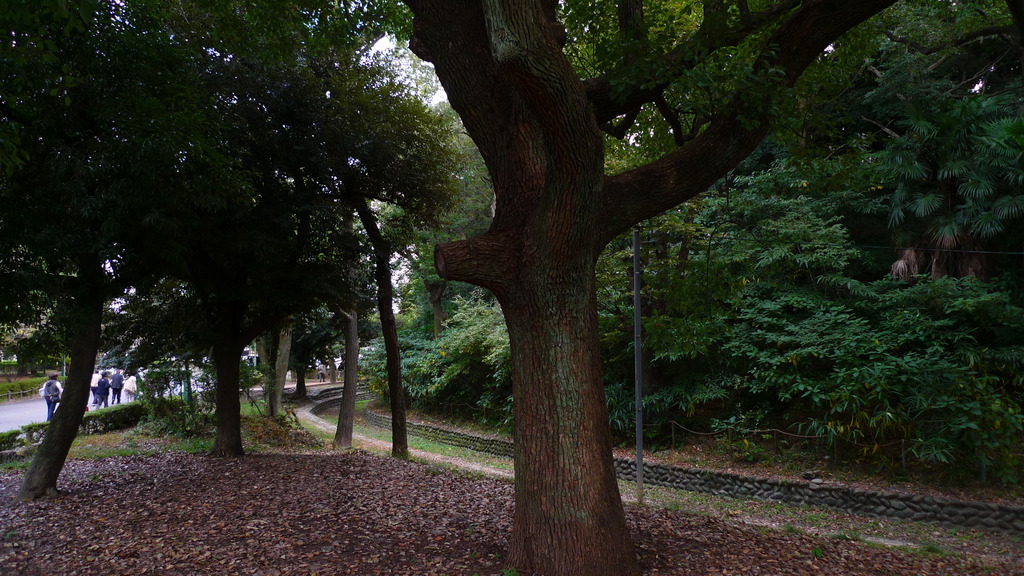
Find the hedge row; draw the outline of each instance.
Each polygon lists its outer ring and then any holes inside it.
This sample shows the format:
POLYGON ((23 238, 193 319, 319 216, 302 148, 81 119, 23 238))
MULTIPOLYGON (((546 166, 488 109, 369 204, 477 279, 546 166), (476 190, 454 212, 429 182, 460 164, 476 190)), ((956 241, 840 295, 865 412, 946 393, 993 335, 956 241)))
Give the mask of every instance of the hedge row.
POLYGON ((11 399, 28 396, 23 392, 36 392, 48 378, 44 376, 9 382, 0 382, 0 400, 11 399))
MULTIPOLYGON (((94 434, 126 429, 134 427, 139 424, 146 415, 147 409, 141 402, 132 402, 85 413, 80 428, 80 434, 94 434)), ((41 440, 49 424, 47 421, 25 425, 19 429, 0 434, 0 450, 11 450, 23 445, 33 444, 41 440)))

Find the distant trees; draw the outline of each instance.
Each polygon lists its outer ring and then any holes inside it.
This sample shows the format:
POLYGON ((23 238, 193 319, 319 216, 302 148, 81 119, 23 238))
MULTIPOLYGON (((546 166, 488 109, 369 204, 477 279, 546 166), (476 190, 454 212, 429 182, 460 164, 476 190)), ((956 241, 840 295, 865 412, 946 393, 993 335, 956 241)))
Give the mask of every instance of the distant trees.
MULTIPOLYGON (((118 295, 130 326, 145 347, 167 329, 176 345, 213 356, 217 371, 217 432, 213 453, 228 455, 243 453, 239 431, 239 361, 243 346, 290 315, 327 303, 349 303, 364 283, 344 281, 365 248, 345 223, 359 202, 388 202, 404 210, 411 222, 426 222, 450 198, 447 124, 437 121, 406 87, 382 68, 355 62, 355 51, 343 42, 297 49, 315 26, 337 26, 327 12, 317 12, 313 28, 303 21, 270 48, 253 40, 265 32, 282 33, 278 22, 266 30, 252 27, 279 6, 251 5, 253 21, 237 22, 238 13, 213 2, 206 12, 169 3, 102 4, 90 25, 64 32, 64 15, 23 30, 23 11, 8 15, 18 58, 4 59, 5 83, 4 120, 16 126, 19 144, 2 181, 2 238, 5 272, 18 281, 5 284, 3 301, 10 318, 38 319, 43 307, 14 314, 16 302, 66 298, 56 304, 73 322, 71 396, 65 405, 84 405, 100 335, 100 316, 106 303, 118 295)), ((47 434, 47 442, 60 442, 55 451, 44 446, 24 484, 23 497, 32 498, 55 489, 57 474, 82 414, 68 409, 66 422, 55 420, 67 434, 47 434)))
POLYGON ((119 7, 103 6, 95 27, 86 28, 76 12, 67 13, 50 6, 37 11, 34 6, 14 5, 2 16, 13 41, 5 45, 3 121, 6 130, 14 131, 15 151, 5 159, 6 172, 0 178, 0 251, 13 257, 3 259, 10 282, 3 282, 3 305, 21 309, 26 321, 37 321, 49 308, 51 318, 64 318, 70 340, 71 369, 65 384, 65 410, 59 411, 23 483, 20 498, 33 498, 55 490, 56 480, 86 404, 93 365, 100 342, 102 313, 106 303, 134 280, 147 275, 147 263, 124 242, 138 228, 129 224, 167 190, 170 177, 180 168, 179 153, 189 145, 202 146, 206 140, 189 130, 199 122, 188 105, 197 97, 185 54, 166 45, 164 37, 144 34, 133 28, 118 30, 108 24, 122 13, 119 7), (169 68, 180 68, 177 84, 157 80, 169 68), (24 308, 24 303, 43 303, 46 307, 24 308), (174 100, 179 107, 164 106, 174 100), (155 84, 164 90, 156 95, 155 84))

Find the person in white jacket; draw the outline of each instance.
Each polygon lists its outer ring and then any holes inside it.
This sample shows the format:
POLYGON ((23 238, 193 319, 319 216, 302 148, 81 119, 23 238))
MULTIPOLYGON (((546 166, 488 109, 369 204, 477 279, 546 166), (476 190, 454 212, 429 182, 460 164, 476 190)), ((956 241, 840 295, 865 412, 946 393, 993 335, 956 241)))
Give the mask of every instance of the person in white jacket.
POLYGON ((57 379, 59 374, 54 373, 49 375, 49 378, 40 389, 40 396, 46 400, 47 406, 47 423, 51 420, 54 413, 61 399, 63 388, 57 379))
POLYGON ((137 380, 135 374, 132 374, 124 379, 123 388, 126 398, 126 402, 131 402, 135 400, 137 389, 137 380))

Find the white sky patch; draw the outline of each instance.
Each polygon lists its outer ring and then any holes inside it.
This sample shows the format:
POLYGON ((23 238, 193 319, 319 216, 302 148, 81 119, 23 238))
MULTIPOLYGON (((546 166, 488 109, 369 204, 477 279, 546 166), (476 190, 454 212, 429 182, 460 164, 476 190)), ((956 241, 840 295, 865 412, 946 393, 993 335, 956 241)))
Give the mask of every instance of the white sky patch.
MULTIPOLYGON (((416 72, 413 68, 414 59, 418 66, 420 75, 425 67, 432 69, 432 64, 420 60, 405 46, 399 46, 393 37, 385 36, 376 42, 367 54, 366 58, 372 58, 378 56, 389 56, 400 66, 399 75, 412 85, 416 85, 416 72)), ((434 106, 447 100, 447 96, 434 75, 434 80, 437 87, 436 91, 427 97, 427 105, 434 106)))

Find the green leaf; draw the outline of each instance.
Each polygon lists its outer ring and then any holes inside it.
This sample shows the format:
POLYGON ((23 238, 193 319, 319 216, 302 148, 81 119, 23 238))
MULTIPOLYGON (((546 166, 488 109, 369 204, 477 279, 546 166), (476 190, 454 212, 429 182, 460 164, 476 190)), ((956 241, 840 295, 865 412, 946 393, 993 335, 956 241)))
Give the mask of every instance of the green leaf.
POLYGON ((935 212, 942 204, 942 195, 935 193, 929 193, 927 194, 918 194, 910 204, 911 209, 915 215, 920 218, 927 216, 935 212))

